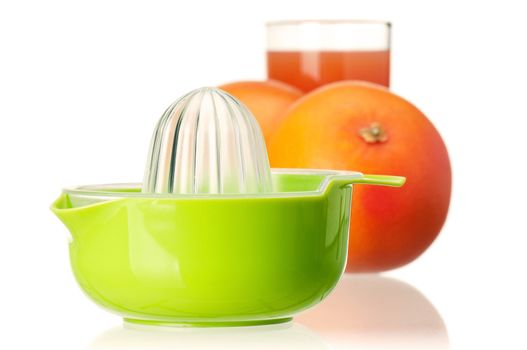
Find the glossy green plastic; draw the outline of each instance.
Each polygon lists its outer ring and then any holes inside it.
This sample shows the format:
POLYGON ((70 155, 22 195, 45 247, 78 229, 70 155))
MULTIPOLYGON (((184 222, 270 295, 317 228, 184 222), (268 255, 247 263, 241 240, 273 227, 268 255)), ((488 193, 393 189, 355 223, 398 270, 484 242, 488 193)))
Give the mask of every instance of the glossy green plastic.
POLYGON ((71 232, 70 257, 76 279, 87 295, 97 303, 131 321, 150 324, 219 325, 247 325, 287 321, 296 313, 318 303, 333 289, 343 272, 346 260, 352 184, 363 183, 402 186, 405 178, 384 176, 365 176, 359 173, 329 172, 275 172, 273 176, 274 193, 255 195, 167 196, 142 194, 136 186, 127 187, 81 188, 65 190, 51 208, 71 232))

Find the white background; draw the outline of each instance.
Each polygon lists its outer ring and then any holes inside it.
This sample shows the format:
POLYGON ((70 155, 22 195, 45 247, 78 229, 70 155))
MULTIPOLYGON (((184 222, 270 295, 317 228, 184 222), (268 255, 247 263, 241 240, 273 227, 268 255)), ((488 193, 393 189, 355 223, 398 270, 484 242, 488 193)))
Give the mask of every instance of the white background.
MULTIPOLYGON (((507 349, 526 348, 527 189, 527 88, 527 30, 521 1, 247 1, 21 1, 0 1, 0 184, 0 349, 31 348, 112 348, 143 344, 120 327, 120 319, 99 309, 81 293, 70 271, 67 253, 67 230, 47 209, 64 185, 141 181, 148 143, 155 122, 169 103, 188 89, 236 80, 265 78, 264 25, 265 20, 315 18, 363 18, 386 19, 393 22, 392 89, 413 102, 425 112, 441 132, 449 148, 454 174, 453 196, 448 221, 436 242, 421 258, 406 267, 386 273, 434 305, 448 332, 441 339, 455 349, 496 348, 507 349)), ((360 326, 347 331, 369 345, 377 347, 379 339, 387 339, 385 346, 394 345, 390 334, 406 333, 408 342, 427 335, 401 311, 389 326, 372 310, 371 328, 361 334, 360 326)), ((168 338, 145 332, 142 336, 152 350, 158 344, 179 348, 202 347, 210 333, 185 335, 168 333, 168 338)), ((337 341, 314 324, 309 334, 337 348, 337 341)), ((218 347, 222 339, 247 339, 246 335, 226 333, 213 342, 218 347)), ((286 337, 296 338, 297 328, 286 332, 286 337)), ((267 344, 265 333, 255 337, 262 344, 267 344)), ((373 276, 372 284, 389 279, 373 276)), ((306 325, 319 318, 304 316, 306 325)), ((393 294, 390 288, 383 290, 387 298, 393 294)), ((300 319, 293 327, 304 327, 300 319)), ((361 318, 359 311, 349 319, 361 318)))

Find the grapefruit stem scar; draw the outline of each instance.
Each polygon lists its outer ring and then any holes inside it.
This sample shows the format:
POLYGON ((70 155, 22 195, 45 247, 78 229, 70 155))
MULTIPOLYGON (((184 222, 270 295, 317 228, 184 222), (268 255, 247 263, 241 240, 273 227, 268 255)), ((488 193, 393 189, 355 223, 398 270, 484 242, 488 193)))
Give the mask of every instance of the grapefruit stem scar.
POLYGON ((370 143, 380 143, 385 142, 389 139, 385 132, 380 123, 376 122, 372 122, 368 127, 362 128, 359 130, 359 134, 365 142, 370 143))

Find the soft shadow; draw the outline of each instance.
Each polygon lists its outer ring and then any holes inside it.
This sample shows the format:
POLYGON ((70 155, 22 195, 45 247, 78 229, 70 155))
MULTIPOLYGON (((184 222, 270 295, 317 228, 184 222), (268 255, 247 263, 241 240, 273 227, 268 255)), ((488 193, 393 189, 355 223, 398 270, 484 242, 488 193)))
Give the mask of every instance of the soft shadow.
POLYGON ((221 328, 181 328, 146 326, 139 326, 126 324, 109 330, 102 334, 93 341, 89 349, 142 349, 155 350, 168 349, 172 350, 177 349, 221 349, 238 350, 257 349, 288 350, 292 349, 313 350, 330 350, 324 340, 314 332, 301 325, 292 323, 266 326, 221 328))
POLYGON ((339 284, 330 296, 316 307, 297 316, 293 323, 266 326, 221 328, 183 328, 144 326, 126 324, 106 331, 94 340, 88 349, 146 349, 151 350, 172 349, 227 349, 231 350, 246 349, 256 350, 260 349, 283 350, 300 349, 304 350, 377 349, 449 349, 449 342, 446 327, 439 313, 428 299, 414 287, 402 281, 377 275, 348 275, 343 276, 339 284))
POLYGON ((358 275, 346 274, 330 296, 316 307, 303 313, 295 318, 295 321, 312 329, 324 337, 336 349, 374 349, 378 348, 389 349, 449 349, 449 340, 445 324, 441 316, 434 306, 420 291, 408 284, 398 280, 377 275, 358 275))

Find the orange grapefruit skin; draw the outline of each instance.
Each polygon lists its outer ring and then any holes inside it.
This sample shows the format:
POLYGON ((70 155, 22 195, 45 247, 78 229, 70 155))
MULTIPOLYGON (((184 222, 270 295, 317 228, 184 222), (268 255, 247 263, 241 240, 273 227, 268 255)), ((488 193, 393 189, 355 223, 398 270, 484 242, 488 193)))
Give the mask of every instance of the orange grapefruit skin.
POLYGON ((271 165, 277 167, 336 169, 356 170, 364 173, 401 175, 407 177, 407 183, 401 188, 394 188, 371 186, 354 186, 353 198, 348 256, 346 271, 365 272, 377 272, 395 268, 409 263, 425 251, 438 235, 446 219, 451 195, 451 170, 447 149, 437 130, 421 111, 404 99, 379 86, 349 81, 330 84, 316 90, 300 99, 291 107, 268 147, 271 165), (384 142, 366 142, 359 132, 373 123, 378 123, 387 137, 384 142))
POLYGON ((298 99, 303 95, 301 90, 281 82, 269 80, 267 81, 245 81, 237 82, 221 85, 219 88, 234 96, 248 107, 259 123, 265 138, 267 144, 269 143, 278 125, 282 120, 285 115, 285 111, 298 99))

